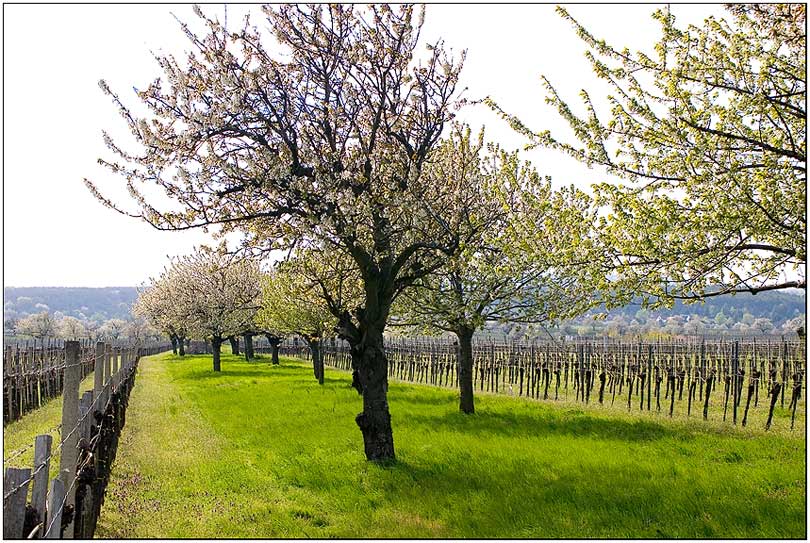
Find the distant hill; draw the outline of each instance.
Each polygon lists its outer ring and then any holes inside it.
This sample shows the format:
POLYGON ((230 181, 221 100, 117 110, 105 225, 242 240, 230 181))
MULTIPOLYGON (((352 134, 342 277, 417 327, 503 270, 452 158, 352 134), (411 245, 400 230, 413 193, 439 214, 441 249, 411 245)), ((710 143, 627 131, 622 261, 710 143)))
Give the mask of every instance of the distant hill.
MULTIPOLYGON (((745 293, 708 298, 702 303, 687 304, 680 300, 676 301, 672 309, 648 310, 649 317, 655 319, 660 317, 665 319, 675 315, 698 315, 712 320, 721 313, 734 322, 740 322, 747 313, 756 318, 769 318, 777 328, 786 321, 805 313, 806 297, 803 291, 797 289, 788 291, 768 291, 753 295, 745 293)), ((631 319, 640 311, 642 306, 638 303, 609 311, 608 315, 612 316, 621 315, 631 319)))
POLYGON ((113 318, 128 319, 132 305, 137 298, 137 291, 135 287, 112 287, 96 288, 74 287, 4 287, 4 319, 17 318, 47 310, 52 314, 57 312, 85 320, 102 321, 113 318))
MULTIPOLYGON (((703 303, 686 304, 679 301, 675 303, 672 309, 644 310, 639 302, 605 312, 604 308, 595 309, 579 317, 551 327, 556 335, 564 336, 613 337, 622 336, 645 337, 667 335, 675 337, 683 335, 700 336, 720 335, 745 336, 769 334, 793 337, 798 327, 804 326, 806 299, 804 291, 767 291, 756 295, 744 294, 721 296, 706 299, 703 303)), ((497 335, 512 335, 545 336, 542 328, 509 323, 501 324, 492 323, 488 328, 488 332, 497 335)))
MULTIPOLYGON (((768 319, 776 330, 788 321, 805 314, 805 293, 800 291, 771 291, 761 293, 755 296, 748 294, 710 298, 703 303, 687 304, 678 301, 671 310, 642 310, 638 304, 612 310, 601 323, 606 326, 612 321, 623 321, 629 325, 637 322, 648 323, 648 327, 663 327, 667 318, 680 316, 685 320, 696 315, 707 321, 725 322, 725 327, 731 331, 735 324, 758 319, 768 319)), ((137 297, 137 289, 133 287, 78 288, 68 287, 4 287, 4 320, 15 319, 46 310, 52 313, 60 313, 86 320, 99 322, 113 318, 129 319, 131 307, 137 297)), ((588 315, 568 322, 569 326, 586 325, 593 326, 588 315)), ((494 325, 489 328, 493 331, 501 331, 505 326, 494 325)), ((593 329, 592 333, 599 334, 604 331, 600 327, 593 329)), ((600 311, 591 311, 591 316, 600 311)))

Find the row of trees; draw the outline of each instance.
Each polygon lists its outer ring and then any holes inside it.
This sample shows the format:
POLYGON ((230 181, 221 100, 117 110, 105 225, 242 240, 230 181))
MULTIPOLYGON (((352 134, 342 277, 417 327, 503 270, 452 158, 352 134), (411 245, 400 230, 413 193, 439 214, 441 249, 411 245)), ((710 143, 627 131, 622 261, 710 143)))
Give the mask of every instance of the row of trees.
MULTIPOLYGON (((663 34, 653 57, 611 48, 570 19, 590 50, 595 72, 615 87, 610 119, 603 122, 587 95, 582 118, 548 84, 548 99, 570 123, 581 144, 564 143, 547 132, 529 130, 516 117, 501 113, 531 144, 551 147, 626 178, 628 185, 597 184, 590 194, 572 187, 557 190, 528 163, 453 122, 463 102, 455 89, 465 56, 452 56, 440 42, 418 49, 424 13, 409 6, 287 5, 262 8, 275 38, 271 47, 248 17, 237 32, 196 10, 207 31, 199 35, 183 25, 193 50, 180 62, 174 55, 157 55, 165 75, 137 93, 149 112, 141 117, 102 81, 101 86, 117 105, 134 141, 128 150, 104 135, 115 159, 99 161, 124 178, 135 209, 111 201, 89 180, 87 185, 103 203, 163 230, 214 227, 217 235, 240 234, 244 253, 259 257, 279 248, 287 251, 289 261, 266 280, 265 293, 286 292, 256 310, 256 320, 316 340, 328 329, 350 343, 355 386, 363 398, 363 410, 356 418, 369 460, 393 459, 395 451, 387 398, 387 367, 382 334, 393 326, 441 328, 459 336, 463 411, 473 412, 469 368, 471 336, 488 320, 535 322, 576 315, 597 303, 620 306, 640 294, 650 303, 670 303, 674 299, 805 286, 805 58, 803 6, 734 7, 734 22, 707 20, 703 28, 677 29, 670 14, 658 12, 663 34), (172 203, 151 198, 157 187, 172 203)), ((224 295, 225 285, 203 290, 228 272, 207 273, 195 258, 172 265, 176 279, 161 298, 173 300, 189 329, 220 342, 246 314, 223 314, 219 303, 254 292, 255 282, 224 295)))
POLYGON ((261 297, 260 275, 258 263, 247 260, 233 260, 223 252, 204 249, 197 253, 174 260, 159 279, 153 280, 151 286, 140 295, 133 308, 134 314, 148 319, 157 328, 169 337, 175 349, 184 355, 184 343, 189 336, 210 339, 213 349, 213 371, 221 371, 221 344, 227 339, 235 340, 234 336, 246 334, 245 348, 247 357, 252 356, 251 338, 254 328, 254 321, 261 297))
POLYGON ((129 320, 117 319, 111 319, 101 322, 80 319, 76 317, 54 314, 44 311, 12 321, 5 321, 4 326, 4 334, 13 337, 33 338, 39 340, 57 339, 78 340, 88 338, 92 340, 128 340, 136 342, 157 339, 162 336, 161 332, 151 326, 147 320, 137 318, 129 320))

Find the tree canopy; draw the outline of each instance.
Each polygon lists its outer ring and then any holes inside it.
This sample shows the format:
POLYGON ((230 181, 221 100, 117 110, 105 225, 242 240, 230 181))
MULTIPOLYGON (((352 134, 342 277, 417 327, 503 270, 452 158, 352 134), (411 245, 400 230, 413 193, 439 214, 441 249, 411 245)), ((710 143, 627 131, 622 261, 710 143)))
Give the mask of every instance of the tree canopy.
POLYGON ((463 61, 448 54, 440 42, 417 51, 424 14, 409 6, 372 5, 366 8, 332 4, 310 6, 288 5, 262 8, 276 40, 271 48, 247 17, 241 30, 234 32, 197 10, 208 31, 201 37, 183 25, 193 49, 182 63, 170 54, 156 57, 165 74, 137 94, 151 112, 141 119, 102 81, 101 88, 113 98, 137 145, 129 152, 105 135, 105 140, 117 159, 99 161, 124 178, 137 210, 130 211, 106 198, 90 180, 86 185, 106 204, 167 231, 216 225, 221 233, 240 231, 247 246, 267 250, 302 242, 332 245, 352 258, 363 283, 364 301, 359 311, 344 313, 339 320, 342 334, 357 346, 365 396, 363 415, 358 418, 369 460, 395 457, 386 397, 387 366, 381 336, 395 296, 415 280, 435 269, 459 246, 441 217, 452 206, 454 188, 426 174, 430 156, 457 104, 456 84, 463 61), (146 198, 155 186, 175 202, 172 207, 146 198))
POLYGON ((635 290, 667 303, 676 298, 697 299, 720 294, 806 287, 806 62, 805 9, 804 5, 730 6, 734 21, 709 17, 701 27, 678 28, 668 9, 654 12, 663 32, 652 54, 619 49, 593 36, 562 7, 557 11, 570 22, 585 45, 595 75, 611 85, 610 114, 605 115, 584 89, 581 94, 586 113, 580 116, 544 77, 547 100, 569 124, 579 143, 569 143, 546 131, 534 132, 490 101, 533 146, 555 148, 591 166, 598 166, 628 181, 628 185, 607 183, 594 185, 596 202, 603 210, 598 230, 602 244, 593 255, 608 272, 609 288, 619 293, 617 304, 626 303, 635 290))
POLYGON ((554 230, 567 230, 569 222, 582 222, 583 218, 572 215, 567 193, 553 191, 549 178, 544 180, 529 163, 522 161, 517 153, 508 153, 493 144, 485 146, 483 130, 475 140, 469 128, 458 126, 438 147, 434 167, 441 170, 441 176, 459 186, 452 224, 458 238, 464 241, 442 267, 418 280, 400 296, 396 309, 399 324, 430 330, 438 329, 454 333, 458 337, 459 361, 460 409, 466 413, 474 412, 472 372, 472 340, 474 333, 488 322, 545 322, 586 310, 593 297, 590 291, 582 291, 577 271, 577 263, 565 260, 570 250, 568 238, 547 231, 546 220, 554 230), (530 233, 533 238, 547 240, 543 250, 525 251, 516 237, 516 228, 521 234, 528 225, 541 228, 530 233), (521 205, 527 196, 543 203, 545 209, 521 205), (562 246, 553 245, 557 241, 564 241, 562 246))

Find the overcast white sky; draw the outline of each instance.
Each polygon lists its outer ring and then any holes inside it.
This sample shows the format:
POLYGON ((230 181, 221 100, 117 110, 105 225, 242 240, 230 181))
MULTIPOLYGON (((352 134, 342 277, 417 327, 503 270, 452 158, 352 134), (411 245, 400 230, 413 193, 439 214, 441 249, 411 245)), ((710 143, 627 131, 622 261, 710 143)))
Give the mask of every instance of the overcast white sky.
MULTIPOLYGON (((5 5, 3 11, 3 47, 4 77, 3 100, 3 286, 115 286, 136 285, 162 270, 168 255, 182 254, 208 239, 202 232, 158 232, 147 225, 105 208, 93 198, 81 182, 84 177, 92 178, 100 188, 118 193, 122 182, 95 164, 98 157, 108 155, 101 139, 101 129, 120 133, 123 121, 96 83, 103 77, 130 105, 135 103, 132 86, 143 88, 160 73, 149 50, 183 53, 188 45, 171 13, 188 22, 194 19, 191 6, 37 5, 5 5)), ((545 104, 538 76, 545 73, 564 97, 575 99, 580 89, 599 90, 584 54, 585 48, 568 23, 554 13, 554 5, 428 5, 423 36, 430 41, 442 36, 449 47, 468 50, 462 83, 471 99, 491 95, 507 110, 519 115, 533 129, 565 130, 555 112, 545 104)), ((662 4, 636 5, 570 5, 569 12, 597 36, 615 45, 650 51, 658 35, 658 26, 649 15, 662 4)), ((543 174, 552 175, 557 183, 589 184, 605 178, 601 170, 590 170, 557 152, 537 151, 527 155, 543 174)), ((481 105, 462 114, 474 125, 487 124, 487 137, 514 149, 524 142, 487 109, 481 105)), ((681 24, 698 23, 710 14, 723 15, 720 5, 684 5, 671 7, 681 24)), ((228 15, 233 22, 245 9, 255 10, 254 22, 259 22, 258 6, 230 6, 228 15)), ((223 6, 210 5, 205 10, 223 13, 223 6)))

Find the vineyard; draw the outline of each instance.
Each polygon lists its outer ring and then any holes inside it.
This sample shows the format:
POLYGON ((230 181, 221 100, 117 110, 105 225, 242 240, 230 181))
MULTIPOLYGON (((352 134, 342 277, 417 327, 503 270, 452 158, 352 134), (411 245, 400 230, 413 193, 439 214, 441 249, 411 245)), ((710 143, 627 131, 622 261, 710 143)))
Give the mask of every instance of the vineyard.
MULTIPOLYGON (((546 400, 572 400, 582 402, 626 406, 627 410, 664 412, 670 415, 701 416, 705 419, 722 417, 722 421, 747 426, 750 412, 764 410, 764 428, 770 428, 775 408, 789 411, 792 430, 806 384, 806 361, 804 344, 799 342, 741 341, 628 343, 611 341, 561 343, 477 342, 473 350, 473 380, 476 391, 546 400)), ((388 378, 410 382, 458 389, 457 344, 445 340, 387 338, 388 378)), ((349 346, 341 341, 328 341, 321 347, 325 364, 347 371, 352 370, 349 346)), ((288 342, 281 348, 283 354, 311 357, 308 348, 288 342)))
MULTIPOLYGON (((40 407, 49 400, 62 395, 64 384, 64 372, 67 365, 65 341, 52 340, 45 342, 33 341, 6 343, 3 353, 3 424, 19 419, 25 414, 40 407)), ((78 342, 78 364, 81 379, 93 372, 97 355, 95 342, 86 339, 78 342)), ((168 348, 166 343, 155 343, 147 346, 151 350, 168 348)), ((120 350, 129 346, 121 342, 113 347, 120 350)))
POLYGON ((4 401, 10 419, 18 419, 25 414, 43 406, 51 398, 63 396, 61 424, 38 436, 31 443, 4 455, 3 538, 89 538, 93 536, 116 451, 118 439, 125 422, 125 413, 140 357, 165 350, 165 344, 135 347, 96 343, 91 350, 89 342, 68 341, 61 344, 24 349, 6 348, 5 368, 13 370, 4 374, 4 401), (94 388, 80 395, 80 381, 91 372, 94 377, 94 388), (33 468, 13 467, 33 453, 33 468), (58 459, 57 477, 49 481, 58 459), (57 444, 53 447, 54 435, 59 435, 57 444))

